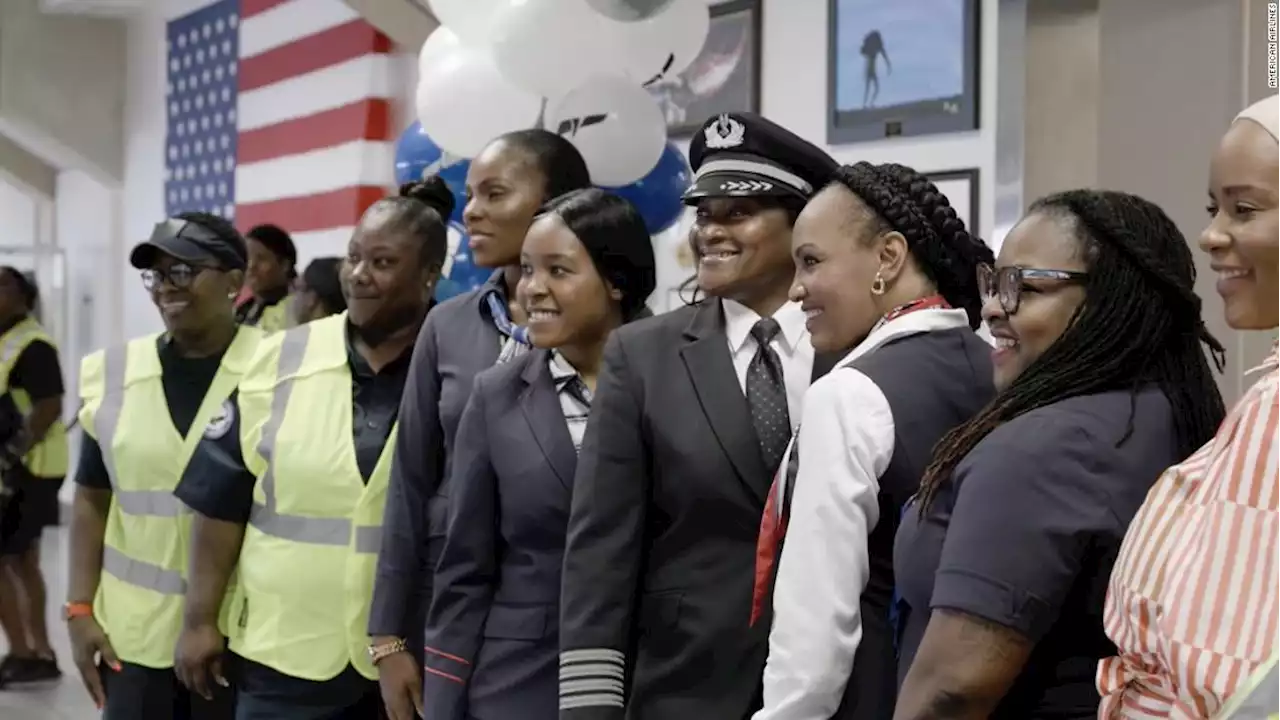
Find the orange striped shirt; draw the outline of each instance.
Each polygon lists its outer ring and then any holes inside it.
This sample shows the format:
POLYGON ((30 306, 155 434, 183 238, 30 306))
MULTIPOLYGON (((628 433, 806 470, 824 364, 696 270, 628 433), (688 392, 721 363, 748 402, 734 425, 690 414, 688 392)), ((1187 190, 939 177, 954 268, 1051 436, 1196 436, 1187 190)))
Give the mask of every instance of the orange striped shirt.
POLYGON ((1184 462, 1168 469, 1155 485, 1129 528, 1111 578, 1104 614, 1105 631, 1118 648, 1118 656, 1102 660, 1097 670, 1097 683, 1101 696, 1100 719, 1211 718, 1239 685, 1277 649, 1277 533, 1280 528, 1280 479, 1277 474, 1277 393, 1280 375, 1275 348, 1260 370, 1267 372, 1229 413, 1215 437, 1184 462))

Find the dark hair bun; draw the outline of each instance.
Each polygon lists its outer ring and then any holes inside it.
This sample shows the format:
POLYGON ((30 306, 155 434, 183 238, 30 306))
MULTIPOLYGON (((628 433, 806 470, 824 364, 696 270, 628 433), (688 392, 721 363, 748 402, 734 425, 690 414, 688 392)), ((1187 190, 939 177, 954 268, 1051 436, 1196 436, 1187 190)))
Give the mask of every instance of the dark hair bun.
POLYGON ((437 175, 429 175, 422 180, 404 184, 400 186, 398 194, 402 197, 414 199, 437 211, 442 219, 447 222, 456 207, 454 195, 445 182, 437 175))

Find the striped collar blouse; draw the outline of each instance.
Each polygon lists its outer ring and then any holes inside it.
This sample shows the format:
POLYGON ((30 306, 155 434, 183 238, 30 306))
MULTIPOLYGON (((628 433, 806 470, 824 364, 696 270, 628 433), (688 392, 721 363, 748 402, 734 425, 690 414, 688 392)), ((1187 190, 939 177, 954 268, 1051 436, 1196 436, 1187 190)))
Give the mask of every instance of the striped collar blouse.
POLYGON ((1152 719, 1214 718, 1235 691, 1276 651, 1278 590, 1277 533, 1280 528, 1280 479, 1277 475, 1277 356, 1274 347, 1266 362, 1252 372, 1266 372, 1231 411, 1214 438, 1184 462, 1169 468, 1155 484, 1129 529, 1110 580, 1104 619, 1106 633, 1118 648, 1117 656, 1102 660, 1097 671, 1097 685, 1102 697, 1099 718, 1152 719))

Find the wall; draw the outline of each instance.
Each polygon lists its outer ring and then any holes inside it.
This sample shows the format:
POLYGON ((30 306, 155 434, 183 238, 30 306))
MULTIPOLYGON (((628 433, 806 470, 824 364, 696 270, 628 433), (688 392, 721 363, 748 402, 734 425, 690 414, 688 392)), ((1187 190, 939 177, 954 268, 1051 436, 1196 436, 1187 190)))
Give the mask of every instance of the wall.
POLYGON ((0 247, 27 246, 34 245, 36 236, 36 211, 34 199, 25 191, 0 176, 0 247))
POLYGON ((124 24, 116 19, 41 12, 39 0, 5 0, 0 3, 0 130, 58 167, 90 167, 103 178, 118 180, 121 171, 122 93, 123 75, 119 70, 125 51, 124 24))

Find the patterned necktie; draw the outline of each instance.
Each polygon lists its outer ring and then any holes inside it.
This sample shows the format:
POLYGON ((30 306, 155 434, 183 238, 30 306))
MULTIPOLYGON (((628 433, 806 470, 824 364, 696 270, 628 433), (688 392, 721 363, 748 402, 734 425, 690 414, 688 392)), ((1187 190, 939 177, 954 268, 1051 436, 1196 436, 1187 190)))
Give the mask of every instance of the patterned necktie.
POLYGON ((757 344, 757 350, 748 367, 746 378, 746 397, 764 461, 770 474, 777 469, 790 438, 791 433, 786 390, 781 362, 777 354, 770 346, 770 341, 781 331, 778 322, 772 318, 761 318, 752 328, 750 332, 757 344))

